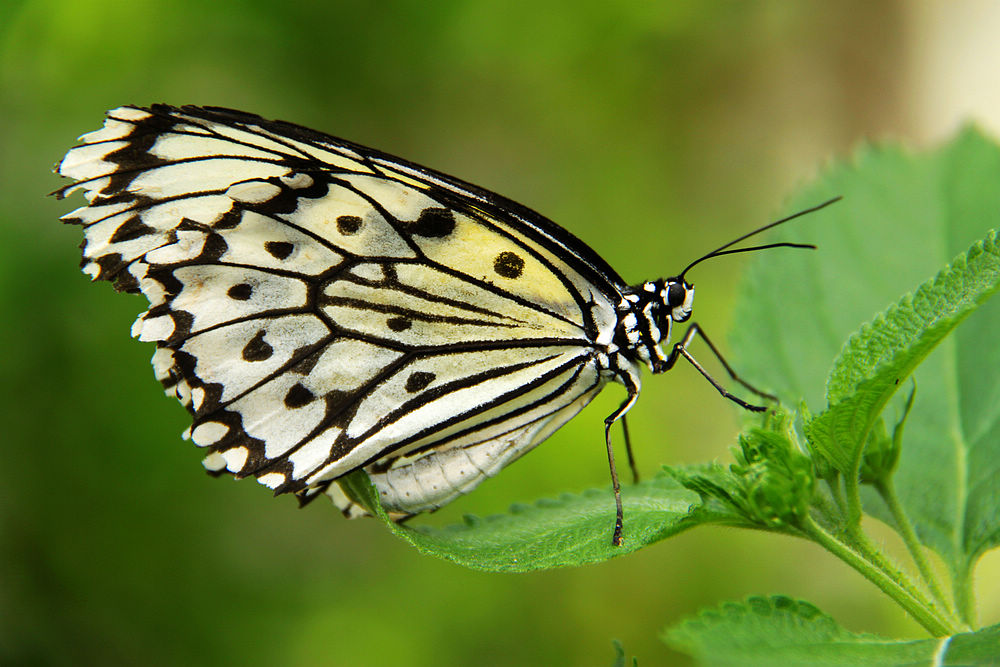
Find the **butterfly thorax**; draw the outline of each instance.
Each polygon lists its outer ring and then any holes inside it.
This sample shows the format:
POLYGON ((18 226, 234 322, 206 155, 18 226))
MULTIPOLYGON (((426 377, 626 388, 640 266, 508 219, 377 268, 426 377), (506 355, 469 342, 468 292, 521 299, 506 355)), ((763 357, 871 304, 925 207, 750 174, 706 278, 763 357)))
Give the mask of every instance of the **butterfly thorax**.
POLYGON ((630 287, 623 291, 623 298, 619 305, 618 321, 614 342, 620 353, 631 361, 645 363, 653 373, 661 373, 667 358, 660 344, 670 343, 672 323, 685 321, 691 317, 694 286, 679 277, 649 281, 630 287))

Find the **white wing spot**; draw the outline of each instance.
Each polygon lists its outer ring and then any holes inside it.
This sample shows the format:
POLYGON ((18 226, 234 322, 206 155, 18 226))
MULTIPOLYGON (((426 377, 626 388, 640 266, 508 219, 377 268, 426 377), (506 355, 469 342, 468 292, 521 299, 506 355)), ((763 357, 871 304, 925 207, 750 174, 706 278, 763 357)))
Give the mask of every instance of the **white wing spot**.
POLYGON ((276 488, 285 482, 286 478, 284 474, 276 473, 269 473, 259 477, 258 482, 267 487, 272 489, 276 488))
POLYGON ((78 140, 87 144, 91 144, 108 141, 112 141, 125 138, 135 129, 135 125, 131 123, 121 121, 110 117, 105 120, 104 125, 102 129, 87 133, 79 137, 78 140))
POLYGON ((226 463, 223 457, 218 452, 213 452, 202 459, 202 464, 205 469, 211 472, 220 472, 226 468, 226 463))
POLYGON ((192 441, 199 446, 208 446, 217 442, 227 435, 230 429, 228 425, 218 422, 203 422, 195 427, 191 434, 192 441))
POLYGON ((163 381, 169 377, 169 372, 173 365, 173 351, 168 348, 160 347, 155 351, 151 359, 151 363, 154 369, 154 374, 157 380, 163 381))
POLYGON ((310 187, 314 184, 314 179, 308 175, 303 173, 295 173, 280 177, 281 182, 293 189, 302 189, 310 187))
POLYGON ((242 470, 245 464, 249 454, 249 450, 245 447, 236 447, 225 451, 221 455, 225 462, 225 467, 232 472, 238 472, 242 470))
POLYGON ((234 184, 226 190, 226 195, 236 201, 246 203, 261 203, 269 200, 279 195, 282 191, 280 187, 272 183, 256 181, 249 181, 234 184))
POLYGON ((107 113, 109 117, 121 120, 137 122, 150 118, 152 114, 145 110, 133 107, 119 107, 107 113))
POLYGON ((142 316, 133 323, 131 331, 132 337, 136 337, 141 341, 160 341, 168 339, 173 333, 175 329, 174 323, 171 317, 167 316, 162 316, 146 319, 142 316))
POLYGON ((205 391, 202 387, 196 387, 191 390, 191 399, 192 407, 196 410, 200 409, 203 403, 206 396, 205 391))

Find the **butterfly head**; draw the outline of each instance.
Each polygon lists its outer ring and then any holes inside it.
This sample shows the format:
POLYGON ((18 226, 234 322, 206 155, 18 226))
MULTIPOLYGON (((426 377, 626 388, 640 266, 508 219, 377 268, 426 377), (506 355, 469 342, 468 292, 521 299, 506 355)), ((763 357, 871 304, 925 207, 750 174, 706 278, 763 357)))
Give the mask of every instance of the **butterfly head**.
POLYGON ((691 317, 695 286, 680 276, 650 281, 628 288, 621 303, 616 343, 628 357, 648 364, 654 371, 667 359, 659 345, 665 341, 669 341, 673 323, 686 321, 691 317))
POLYGON ((660 281, 664 284, 660 291, 660 295, 662 302, 661 310, 665 316, 669 314, 670 319, 676 322, 683 322, 690 319, 695 289, 693 284, 688 282, 683 277, 679 276, 660 281))
POLYGON ((672 322, 684 322, 691 317, 694 294, 694 285, 680 276, 646 282, 630 288, 626 300, 629 311, 646 320, 651 326, 650 335, 656 342, 669 337, 668 333, 672 322))

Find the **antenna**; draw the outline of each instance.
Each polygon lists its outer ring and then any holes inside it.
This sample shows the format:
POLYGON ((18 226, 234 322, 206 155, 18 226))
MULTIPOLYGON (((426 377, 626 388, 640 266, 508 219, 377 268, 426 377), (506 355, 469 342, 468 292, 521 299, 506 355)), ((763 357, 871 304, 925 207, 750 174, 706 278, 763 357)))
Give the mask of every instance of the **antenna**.
POLYGON ((808 208, 763 226, 745 234, 721 246, 690 263, 678 276, 682 281, 685 274, 696 265, 710 258, 726 255, 782 247, 816 249, 816 245, 808 244, 788 243, 782 242, 729 250, 725 250, 746 239, 759 234, 767 230, 828 206, 842 199, 842 196, 838 196, 812 207, 808 208))

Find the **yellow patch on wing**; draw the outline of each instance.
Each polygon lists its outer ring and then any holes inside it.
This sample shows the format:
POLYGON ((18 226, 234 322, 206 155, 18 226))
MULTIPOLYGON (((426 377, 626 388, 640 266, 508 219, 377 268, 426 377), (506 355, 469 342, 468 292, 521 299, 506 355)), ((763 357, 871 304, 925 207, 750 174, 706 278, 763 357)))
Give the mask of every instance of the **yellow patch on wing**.
POLYGON ((510 238, 495 231, 478 220, 462 214, 455 214, 455 229, 444 238, 414 237, 414 240, 429 259, 478 280, 483 281, 535 303, 544 308, 582 324, 579 308, 570 292, 556 274, 530 251, 510 238))

